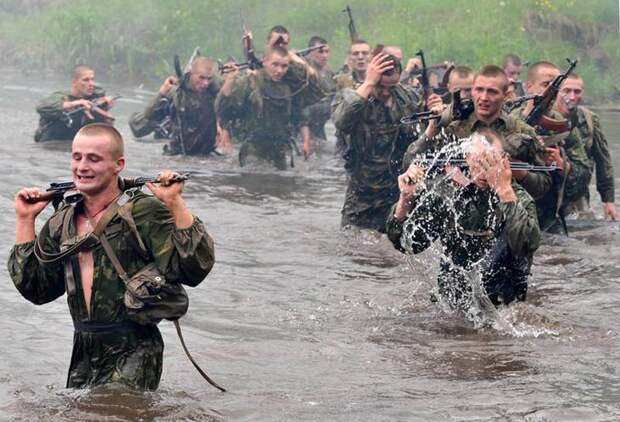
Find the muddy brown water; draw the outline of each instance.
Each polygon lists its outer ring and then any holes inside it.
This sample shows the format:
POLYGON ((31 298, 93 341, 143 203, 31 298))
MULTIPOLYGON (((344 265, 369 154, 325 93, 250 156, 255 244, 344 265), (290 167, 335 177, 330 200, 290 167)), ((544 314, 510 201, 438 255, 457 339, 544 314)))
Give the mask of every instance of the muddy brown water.
MULTIPOLYGON (((83 391, 64 390, 72 342, 72 325, 64 298, 43 306, 33 306, 18 294, 5 270, 0 272, 1 340, 0 381, 0 420, 49 421, 262 420, 266 421, 435 420, 499 421, 611 421, 620 420, 620 292, 620 226, 602 221, 598 194, 592 190, 598 221, 570 222, 571 238, 547 237, 536 256, 527 302, 501 311, 495 328, 477 328, 460 316, 447 314, 429 300, 437 258, 430 252, 411 260, 396 252, 385 238, 368 232, 342 232, 338 224, 344 193, 344 170, 333 154, 333 140, 325 146, 323 155, 279 173, 260 165, 241 170, 233 158, 166 158, 161 155, 162 144, 127 141, 127 175, 152 174, 163 168, 199 171, 187 185, 185 195, 192 210, 203 219, 216 242, 216 266, 202 285, 190 291, 190 312, 182 321, 189 348, 215 379, 230 390, 222 395, 203 381, 184 356, 171 323, 160 324, 166 344, 163 376, 159 391, 140 395, 114 386, 83 391)), ((39 98, 63 85, 63 81, 45 81, 32 88, 15 74, 0 75, 0 165, 3 174, 0 189, 0 259, 5 262, 14 240, 13 196, 19 186, 46 186, 49 181, 69 180, 69 147, 65 144, 35 144, 31 138, 37 122, 34 105, 39 98)), ((110 92, 123 94, 115 110, 118 128, 130 139, 127 120, 130 113, 141 109, 150 96, 146 90, 107 86, 110 92)), ((620 163, 620 114, 601 114, 616 166, 620 163)))

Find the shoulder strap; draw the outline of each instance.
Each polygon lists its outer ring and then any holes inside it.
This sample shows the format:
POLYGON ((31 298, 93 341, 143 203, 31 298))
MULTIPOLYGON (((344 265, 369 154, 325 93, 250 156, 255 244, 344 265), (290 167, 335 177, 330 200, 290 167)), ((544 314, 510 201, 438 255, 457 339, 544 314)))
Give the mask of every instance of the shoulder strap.
POLYGON ((593 143, 594 133, 594 124, 593 113, 589 110, 584 107, 580 107, 585 119, 587 125, 588 131, 588 135, 585 140, 585 146, 587 150, 591 149, 593 143))

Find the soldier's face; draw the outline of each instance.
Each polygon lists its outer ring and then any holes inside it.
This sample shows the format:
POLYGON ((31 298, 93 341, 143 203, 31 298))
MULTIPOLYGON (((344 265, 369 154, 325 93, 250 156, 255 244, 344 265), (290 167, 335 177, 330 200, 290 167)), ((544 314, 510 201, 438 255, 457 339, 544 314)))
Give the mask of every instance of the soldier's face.
POLYGON ((73 177, 73 181, 79 191, 86 195, 93 196, 102 192, 109 188, 111 184, 116 184, 118 175, 124 167, 124 157, 116 158, 113 155, 111 145, 112 141, 106 133, 101 135, 77 135, 72 144, 71 167, 73 177))
POLYGON ((510 62, 509 62, 504 69, 504 70, 510 81, 516 81, 520 79, 520 75, 522 70, 522 65, 515 65, 514 63, 510 62))
POLYGON ((264 68, 269 77, 274 81, 280 81, 287 72, 289 65, 289 61, 288 57, 275 53, 273 53, 265 60, 264 64, 264 68))
POLYGON ((380 100, 384 103, 388 101, 391 97, 392 92, 395 86, 397 86, 400 80, 400 73, 395 72, 388 76, 384 75, 381 79, 379 83, 374 89, 374 97, 380 100))
POLYGON ((206 67, 200 67, 193 70, 190 74, 190 88, 195 91, 201 92, 206 90, 209 86, 215 75, 213 70, 206 67))
POLYGON ((476 115, 478 118, 487 119, 491 118, 499 113, 505 98, 506 93, 504 90, 504 86, 505 80, 500 77, 486 77, 481 75, 475 78, 472 90, 472 94, 474 101, 476 115))
POLYGON ((95 85, 95 75, 94 71, 90 70, 85 70, 80 73, 79 77, 72 80, 72 88, 73 94, 79 97, 86 97, 92 95, 94 91, 95 85))
MULTIPOLYGON (((490 144, 488 140, 482 139, 474 139, 468 146, 468 151, 465 157, 469 170, 469 177, 478 189, 485 190, 489 188, 489 185, 487 179, 487 171, 480 161, 484 155, 494 157, 497 159, 504 156, 504 151, 501 142, 496 141, 490 144)), ((491 169, 490 171, 496 171, 496 169, 491 169)))
POLYGON ((460 90, 461 99, 467 99, 471 98, 472 94, 473 78, 473 74, 468 77, 463 78, 455 74, 450 76, 448 84, 448 89, 452 94, 460 90))
POLYGON ((349 58, 350 57, 352 68, 356 71, 361 72, 365 72, 369 61, 370 53, 370 46, 367 44, 355 44, 351 46, 349 58))
POLYGON ((326 46, 318 50, 313 51, 309 55, 310 60, 314 63, 320 68, 322 68, 326 66, 328 62, 330 55, 330 48, 328 44, 326 46))
POLYGON ((559 69, 547 67, 542 67, 537 73, 533 81, 527 80, 527 88, 528 94, 534 94, 539 95, 543 93, 544 91, 551 83, 560 73, 559 69))
POLYGON ((584 90, 583 80, 581 79, 569 78, 564 81, 559 91, 557 104, 560 112, 565 115, 569 113, 571 109, 575 107, 581 103, 584 90))

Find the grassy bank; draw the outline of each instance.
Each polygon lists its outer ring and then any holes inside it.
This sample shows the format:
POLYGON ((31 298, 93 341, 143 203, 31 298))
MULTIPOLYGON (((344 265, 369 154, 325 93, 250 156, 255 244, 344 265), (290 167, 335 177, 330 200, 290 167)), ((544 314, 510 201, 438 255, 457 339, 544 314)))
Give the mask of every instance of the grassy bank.
MULTIPOLYGON (((283 24, 291 30, 293 47, 303 47, 310 36, 317 34, 325 36, 332 44, 334 65, 340 65, 348 44, 347 19, 341 11, 346 1, 302 0, 252 2, 231 0, 226 3, 213 0, 108 0, 101 2, 86 0, 8 0, 0 10, 0 50, 6 64, 64 71, 81 62, 91 63, 109 77, 139 81, 170 72, 172 58, 175 52, 186 58, 197 44, 211 57, 241 56, 240 38, 243 24, 254 30, 257 47, 261 46, 267 30, 274 24, 283 24)), ((620 46, 618 30, 618 4, 616 0, 600 0, 585 2, 569 0, 387 0, 382 2, 359 0, 350 2, 360 34, 371 42, 402 45, 407 56, 423 47, 430 63, 448 59, 475 67, 488 63, 498 63, 507 52, 515 52, 530 62, 545 59, 564 65, 564 57, 580 57, 579 72, 584 75, 590 93, 598 98, 620 96, 620 46)))

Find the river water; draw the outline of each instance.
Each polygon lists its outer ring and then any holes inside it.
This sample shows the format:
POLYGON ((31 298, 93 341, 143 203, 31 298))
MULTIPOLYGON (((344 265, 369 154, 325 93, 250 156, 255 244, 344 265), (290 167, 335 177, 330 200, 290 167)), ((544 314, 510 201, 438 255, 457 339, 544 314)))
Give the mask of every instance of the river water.
MULTIPOLYGON (((195 357, 229 393, 220 393, 205 383, 185 357, 171 323, 160 324, 166 345, 163 375, 159 391, 140 395, 113 386, 78 392, 64 389, 72 342, 72 325, 64 298, 38 308, 21 298, 4 269, 0 274, 1 341, 0 380, 0 420, 47 421, 219 420, 310 421, 392 420, 543 421, 615 421, 620 419, 620 289, 620 225, 601 221, 600 199, 592 186, 597 222, 571 222, 571 238, 547 237, 536 255, 527 302, 501 310, 493 328, 477 328, 461 316, 448 314, 428 299, 434 281, 436 258, 431 252, 407 261, 384 237, 368 232, 342 232, 338 224, 344 195, 344 169, 332 155, 333 142, 324 148, 324 154, 279 174, 263 166, 241 170, 233 158, 190 159, 162 157, 160 143, 133 142, 126 122, 131 112, 142 109, 151 94, 140 89, 119 87, 108 91, 123 95, 114 110, 118 127, 126 136, 127 175, 154 175, 162 168, 197 171, 184 193, 192 210, 205 222, 216 243, 216 266, 201 286, 190 290, 190 311, 182 321, 186 340, 195 357)), ((51 181, 70 180, 68 145, 35 144, 31 138, 38 120, 33 107, 39 98, 67 83, 36 78, 36 88, 28 87, 28 77, 0 74, 0 165, 3 169, 0 197, 0 259, 5 263, 14 239, 13 195, 20 186, 45 186, 51 181)), ((620 123, 617 114, 601 114, 617 169, 620 165, 620 123)))

